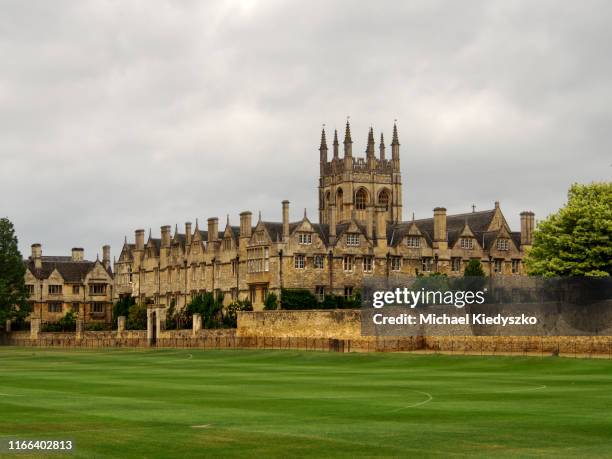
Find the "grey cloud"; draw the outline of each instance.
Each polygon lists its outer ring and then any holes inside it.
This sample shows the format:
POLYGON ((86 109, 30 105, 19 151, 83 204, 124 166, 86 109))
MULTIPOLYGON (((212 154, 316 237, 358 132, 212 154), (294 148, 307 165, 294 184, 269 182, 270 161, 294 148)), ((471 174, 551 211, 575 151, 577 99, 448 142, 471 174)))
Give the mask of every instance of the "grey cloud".
POLYGON ((32 242, 42 242, 45 253, 66 254, 72 245, 83 245, 91 258, 108 242, 116 255, 124 237, 140 226, 158 233, 159 226, 215 216, 237 222, 240 210, 262 211, 265 219, 280 219, 280 200, 291 199, 293 219, 301 217, 304 206, 316 220, 319 134, 322 123, 342 131, 347 114, 351 119, 355 153, 362 154, 370 124, 389 141, 394 117, 399 120, 404 190, 404 218, 429 216, 435 205, 445 205, 451 213, 492 206, 497 199, 515 228, 520 210, 532 209, 540 218, 562 206, 568 186, 575 181, 610 180, 612 62, 609 58, 611 6, 603 1, 507 2, 503 1, 259 2, 245 0, 213 2, 76 1, 4 2, 0 28, 0 210, 15 222, 25 254, 32 242))

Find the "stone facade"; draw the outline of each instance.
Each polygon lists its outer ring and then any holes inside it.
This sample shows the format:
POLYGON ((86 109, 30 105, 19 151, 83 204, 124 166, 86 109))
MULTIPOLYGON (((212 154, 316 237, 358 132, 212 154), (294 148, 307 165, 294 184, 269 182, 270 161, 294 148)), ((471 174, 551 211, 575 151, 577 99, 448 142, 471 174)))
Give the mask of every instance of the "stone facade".
POLYGON ((56 322, 71 310, 86 324, 90 322, 110 322, 112 314, 113 284, 113 275, 111 270, 110 253, 110 246, 103 246, 103 260, 90 261, 84 260, 84 251, 80 248, 73 248, 71 256, 43 256, 41 244, 33 244, 31 255, 25 262, 26 267, 25 282, 28 289, 28 300, 32 306, 31 319, 37 319, 43 323, 50 322, 56 322))
POLYGON ((402 186, 400 170, 400 148, 397 126, 393 128, 390 159, 386 158, 382 135, 378 158, 374 152, 374 133, 370 128, 365 158, 353 158, 350 127, 347 122, 344 143, 344 157, 339 155, 337 131, 334 136, 332 159, 328 161, 327 141, 323 130, 320 144, 319 223, 312 222, 306 214, 299 221, 289 221, 289 201, 282 201, 282 221, 265 221, 260 214, 254 224, 251 211, 241 212, 239 226, 231 226, 229 218, 220 230, 218 217, 209 218, 207 228, 201 231, 199 224, 186 223, 182 233, 168 226, 161 227, 161 238, 154 238, 150 232, 146 242, 144 229, 136 230, 134 242, 125 241, 119 258, 114 265, 115 297, 129 295, 158 308, 167 307, 174 301, 179 308, 188 303, 195 293, 206 292, 224 292, 227 303, 237 298, 250 298, 256 310, 262 309, 265 296, 282 288, 307 288, 320 297, 326 294, 353 295, 366 276, 383 276, 427 274, 437 272, 460 276, 471 258, 481 260, 488 275, 523 275, 522 259, 531 246, 534 221, 533 212, 522 212, 520 232, 513 232, 508 225, 498 202, 489 210, 447 215, 445 207, 435 207, 432 218, 402 221, 402 186))

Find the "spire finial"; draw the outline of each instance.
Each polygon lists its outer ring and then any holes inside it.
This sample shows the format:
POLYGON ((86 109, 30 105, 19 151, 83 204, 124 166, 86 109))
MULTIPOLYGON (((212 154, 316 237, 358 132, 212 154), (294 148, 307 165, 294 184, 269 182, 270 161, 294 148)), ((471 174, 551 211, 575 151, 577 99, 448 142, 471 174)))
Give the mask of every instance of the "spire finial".
POLYGON ((414 223, 415 219, 415 212, 412 212, 412 220, 414 223))
POLYGON ((196 218, 195 230, 194 233, 199 231, 199 225, 198 218, 196 218))
POLYGON ((152 231, 150 227, 149 229, 149 239, 151 239, 152 235, 152 231))
POLYGON ((175 235, 179 234, 178 233, 178 224, 175 223, 175 235))
POLYGON ((304 219, 307 219, 307 208, 304 208, 304 219))
POLYGON ((127 244, 127 237, 125 234, 124 239, 124 244, 127 244))
POLYGON ((339 156, 339 150, 338 133, 337 129, 334 129, 333 151, 333 156, 336 160, 339 156))
POLYGON ((375 143, 374 136, 373 127, 370 127, 368 135, 368 139, 366 152, 368 157, 374 157, 375 143))
POLYGON ((398 135, 397 126, 397 119, 395 119, 394 122, 393 132, 393 136, 391 145, 399 145, 398 135))
POLYGON ((476 208, 475 204, 472 204, 471 208, 472 206, 472 213, 474 213, 476 208))
POLYGON ((228 226, 230 225, 230 221, 229 214, 230 213, 226 214, 226 225, 228 226))
POLYGON ((380 143, 379 148, 380 154, 380 158, 381 160, 385 160, 385 149, 383 133, 381 131, 380 143))
POLYGON ((260 211, 259 209, 258 214, 258 221, 261 221, 262 219, 261 209, 260 211))
POLYGON ((345 131, 345 137, 344 142, 345 144, 352 143, 350 128, 350 124, 349 119, 350 121, 350 116, 347 116, 347 119, 345 131))
POLYGON ((323 124, 322 127, 321 139, 320 150, 327 150, 327 146, 325 128, 325 124, 323 124))

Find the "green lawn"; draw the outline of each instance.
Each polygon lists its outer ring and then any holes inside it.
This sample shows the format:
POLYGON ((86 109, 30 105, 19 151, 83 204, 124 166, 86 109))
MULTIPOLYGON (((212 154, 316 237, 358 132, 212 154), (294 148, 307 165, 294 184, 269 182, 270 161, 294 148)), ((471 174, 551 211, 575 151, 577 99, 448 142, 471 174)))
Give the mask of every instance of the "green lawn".
POLYGON ((523 357, 482 357, 394 354, 341 354, 295 351, 94 350, 32 349, 1 347, 0 358, 0 438, 5 444, 8 437, 70 439, 76 443, 76 457, 179 457, 228 456, 284 457, 293 456, 466 456, 612 456, 612 361, 523 357))

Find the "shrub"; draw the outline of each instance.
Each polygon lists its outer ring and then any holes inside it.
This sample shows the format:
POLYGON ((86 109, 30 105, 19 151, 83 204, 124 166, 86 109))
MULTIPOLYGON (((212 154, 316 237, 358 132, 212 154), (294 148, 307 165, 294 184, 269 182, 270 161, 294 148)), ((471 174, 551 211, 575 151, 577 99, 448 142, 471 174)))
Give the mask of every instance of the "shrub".
POLYGON ((191 316, 188 316, 187 312, 185 308, 181 309, 177 309, 175 300, 172 300, 166 314, 166 329, 171 330, 191 328, 191 316))
POLYGON ((200 314, 202 318, 202 323, 204 328, 222 328, 224 324, 223 319, 223 303, 224 297, 222 293, 218 294, 216 298, 212 293, 207 292, 202 294, 196 295, 186 307, 186 313, 191 317, 196 313, 200 314))
POLYGON ((357 309, 361 307, 361 292, 357 290, 352 297, 346 298, 344 296, 340 295, 329 294, 325 295, 323 302, 320 303, 322 309, 357 309))
POLYGON ((464 277, 484 277, 485 275, 482 265, 480 261, 476 259, 472 259, 465 268, 464 273, 464 277))
POLYGON ((128 317, 130 307, 135 304, 135 298, 129 296, 127 297, 123 297, 118 300, 113 306, 113 310, 112 319, 114 328, 117 328, 117 320, 119 316, 123 316, 128 317))
POLYGON ((147 328, 147 306, 144 304, 137 304, 135 303, 129 307, 129 310, 126 323, 126 328, 129 330, 143 330, 147 328))
POLYGON ((76 318, 73 312, 69 311, 60 319, 55 323, 46 323, 41 327, 41 331, 46 332, 72 332, 76 331, 76 318))
POLYGON ((281 309, 290 310, 294 310, 315 309, 320 307, 320 304, 316 297, 307 289, 281 289, 281 309))
POLYGON ((264 303, 264 310, 274 310, 278 309, 278 298, 276 294, 272 292, 266 296, 264 303))
POLYGON ((111 330, 111 326, 112 325, 99 322, 94 322, 87 325, 86 328, 87 331, 107 331, 111 330))
POLYGON ((253 309, 252 303, 247 299, 241 300, 239 299, 227 306, 223 321, 225 326, 232 328, 237 328, 237 311, 252 311, 253 309))

